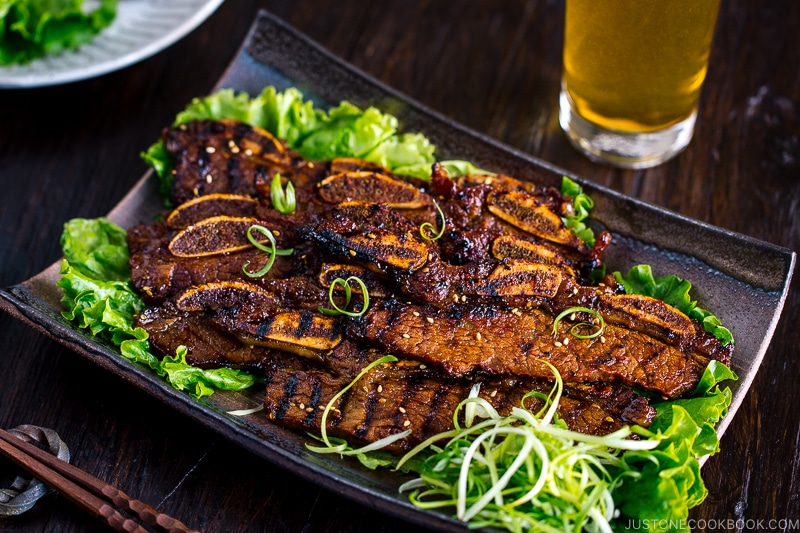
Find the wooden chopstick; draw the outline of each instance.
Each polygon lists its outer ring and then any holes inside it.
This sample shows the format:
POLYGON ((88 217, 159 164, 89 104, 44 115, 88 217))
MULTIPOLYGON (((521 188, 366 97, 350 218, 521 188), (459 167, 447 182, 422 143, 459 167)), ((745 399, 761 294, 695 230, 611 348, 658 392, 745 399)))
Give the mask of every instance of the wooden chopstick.
POLYGON ((0 428, 0 451, 20 466, 33 474, 36 478, 60 492, 67 498, 116 530, 131 533, 146 533, 150 531, 132 519, 125 516, 120 511, 134 515, 147 525, 171 533, 199 533, 178 520, 156 510, 150 506, 125 494, 125 493, 64 461, 13 435, 0 428))

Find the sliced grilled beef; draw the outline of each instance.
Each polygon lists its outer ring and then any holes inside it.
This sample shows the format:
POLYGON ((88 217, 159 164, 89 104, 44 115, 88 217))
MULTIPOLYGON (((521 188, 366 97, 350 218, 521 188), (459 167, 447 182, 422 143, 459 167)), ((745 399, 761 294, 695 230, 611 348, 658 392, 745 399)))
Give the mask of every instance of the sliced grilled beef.
MULTIPOLYGON (((534 391, 548 394, 553 384, 546 381, 476 377, 474 381, 448 378, 416 362, 400 361, 380 365, 366 374, 333 405, 326 421, 327 434, 347 439, 352 444, 372 442, 407 430, 412 431, 409 436, 393 444, 388 450, 396 452, 406 451, 427 438, 453 428, 453 414, 458 404, 468 397, 473 386, 479 384, 479 396, 486 400, 502 415, 509 415, 513 406, 521 406, 523 397, 527 392, 534 391)), ((336 375, 321 369, 312 368, 300 372, 276 368, 269 373, 265 397, 265 409, 270 419, 285 426, 319 434, 324 409, 330 400, 351 381, 343 374, 336 375)), ((562 397, 557 411, 571 429, 590 434, 607 434, 630 422, 648 425, 655 413, 645 400, 629 391, 606 386, 606 394, 632 400, 623 408, 624 401, 607 402, 603 395, 595 393, 582 397, 580 391, 569 391, 562 397), (637 413, 636 421, 625 417, 629 413, 637 413)), ((530 396, 524 406, 536 412, 544 406, 542 400, 530 396)), ((365 366, 371 357, 362 357, 365 366)))
POLYGON ((488 244, 484 242, 491 234, 484 234, 475 246, 491 248, 498 258, 485 254, 484 260, 455 265, 445 261, 433 244, 422 239, 411 221, 381 204, 347 203, 331 211, 332 218, 312 228, 301 229, 300 234, 313 240, 329 253, 361 263, 370 268, 393 275, 401 292, 413 301, 432 305, 444 309, 453 304, 489 304, 505 306, 534 306, 543 308, 555 314, 572 307, 587 307, 603 314, 609 322, 641 332, 686 353, 729 363, 731 346, 723 347, 697 324, 679 311, 658 300, 644 296, 617 294, 621 287, 611 278, 601 287, 582 285, 567 261, 562 261, 558 252, 513 235, 501 235, 488 244))
POLYGON ((170 249, 170 245, 177 232, 168 227, 167 222, 161 221, 149 226, 141 225, 128 230, 128 241, 132 282, 147 304, 158 304, 190 287, 217 281, 239 280, 252 282, 270 288, 276 285, 283 287, 281 291, 296 307, 304 300, 321 293, 321 289, 309 279, 295 280, 297 274, 305 275, 309 278, 319 271, 321 259, 313 243, 296 241, 293 226, 285 221, 280 224, 261 219, 257 220, 272 229, 278 243, 278 248, 293 248, 294 252, 289 256, 277 256, 270 271, 264 276, 254 279, 244 273, 245 264, 248 272, 256 272, 264 266, 270 258, 268 254, 251 246, 238 251, 193 257, 176 256, 170 249))
MULTIPOLYGON (((451 428, 453 411, 476 382, 481 384, 480 395, 505 414, 530 390, 549 393, 553 375, 545 360, 556 367, 566 384, 558 413, 572 429, 603 435, 625 424, 650 425, 655 411, 636 390, 647 390, 672 399, 694 388, 710 358, 729 363, 731 351, 681 312, 657 300, 623 293, 612 277, 599 286, 589 282, 588 273, 599 265, 611 235, 600 232, 595 247, 588 247, 565 228, 562 218, 572 212, 572 201, 554 189, 537 187, 507 176, 474 175, 451 178, 436 164, 430 182, 397 176, 375 164, 349 158, 309 163, 265 131, 232 121, 195 121, 164 131, 165 146, 175 161, 172 201, 178 207, 155 224, 133 228, 128 233, 133 284, 151 307, 136 318, 159 353, 172 356, 180 345, 188 346, 188 361, 201 367, 228 366, 253 369, 266 375, 265 407, 268 417, 285 426, 319 432, 323 406, 373 360, 388 352, 401 360, 375 368, 338 401, 329 418, 329 432, 355 442, 370 442, 410 428, 412 435, 394 445, 395 452, 405 450, 429 436, 451 428), (364 317, 327 317, 319 311, 332 298, 344 306, 344 289, 335 281, 353 276, 365 281, 371 302, 364 317), (581 313, 566 317, 552 335, 554 316, 576 305, 598 311, 607 321, 601 336, 585 340, 570 336, 569 327, 589 317, 581 313), (270 257, 249 242, 246 232, 254 223, 272 230, 279 248, 295 250, 291 255, 277 257, 267 275, 252 278, 246 274, 259 270, 270 257), (298 204, 290 215, 279 213, 271 203, 271 184, 278 173, 283 187, 292 181, 298 204)), ((366 302, 359 286, 350 283, 350 310, 358 310, 366 302)))
POLYGON ((213 327, 212 321, 198 313, 181 312, 168 304, 166 306, 149 308, 137 317, 135 326, 144 328, 148 332, 151 346, 163 356, 174 356, 180 346, 187 347, 186 359, 189 364, 202 368, 216 368, 224 366, 244 369, 257 370, 262 369, 266 360, 275 357, 275 351, 260 347, 254 348, 239 342, 236 338, 213 327))
POLYGON ((390 353, 433 364, 451 376, 470 376, 478 373, 548 379, 553 372, 545 362, 553 364, 566 383, 607 381, 626 384, 673 398, 693 389, 708 364, 640 333, 607 325, 601 337, 583 340, 565 333, 564 323, 557 338, 552 335, 553 317, 537 309, 511 310, 483 306, 456 308, 449 311, 388 301, 372 306, 362 320, 351 323, 349 334, 390 353))
POLYGON ((174 179, 171 200, 176 205, 206 194, 223 193, 247 195, 268 194, 269 186, 274 175, 278 173, 298 184, 318 180, 317 174, 325 169, 304 160, 265 130, 231 120, 197 120, 166 129, 162 135, 166 149, 175 162, 174 179))

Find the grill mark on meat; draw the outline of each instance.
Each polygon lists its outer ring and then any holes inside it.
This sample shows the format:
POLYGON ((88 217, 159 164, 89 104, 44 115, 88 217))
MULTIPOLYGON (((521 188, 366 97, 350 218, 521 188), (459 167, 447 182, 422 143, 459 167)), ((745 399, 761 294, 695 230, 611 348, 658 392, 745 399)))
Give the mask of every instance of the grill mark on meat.
POLYGON ((291 352, 304 357, 319 359, 342 343, 342 332, 341 321, 335 318, 311 312, 262 306, 254 309, 245 306, 241 308, 218 308, 212 316, 216 326, 240 339, 247 344, 254 344, 291 352))
POLYGON ((297 387, 298 379, 298 375, 291 375, 284 385, 283 390, 283 394, 276 410, 275 411, 275 416, 278 420, 282 420, 286 415, 291 403, 297 387))
POLYGON ((320 380, 316 375, 310 381, 312 385, 312 390, 309 404, 306 410, 308 412, 302 424, 309 426, 313 424, 317 416, 316 412, 318 408, 320 400, 322 396, 322 390, 320 384, 320 380))
MULTIPOLYGON (((435 389, 430 405, 433 406, 438 406, 441 402, 441 398, 443 398, 450 388, 446 382, 441 382, 435 389)), ((438 416, 436 409, 429 409, 427 413, 425 413, 422 428, 425 433, 433 433, 431 430, 434 422, 438 416)))
POLYGON ((303 336, 309 329, 312 325, 314 316, 312 313, 303 313, 300 318, 299 326, 296 332, 296 336, 303 336))
POLYGON ((369 389, 366 392, 366 407, 364 410, 364 418, 360 425, 356 430, 354 434, 358 439, 363 440, 370 429, 372 424, 377 401, 374 391, 375 390, 369 389))
MULTIPOLYGON (((263 339, 269 332, 273 322, 275 318, 275 315, 268 316, 264 317, 257 327, 255 331, 255 336, 259 339, 263 339)), ((237 314, 235 310, 233 314, 237 314)))

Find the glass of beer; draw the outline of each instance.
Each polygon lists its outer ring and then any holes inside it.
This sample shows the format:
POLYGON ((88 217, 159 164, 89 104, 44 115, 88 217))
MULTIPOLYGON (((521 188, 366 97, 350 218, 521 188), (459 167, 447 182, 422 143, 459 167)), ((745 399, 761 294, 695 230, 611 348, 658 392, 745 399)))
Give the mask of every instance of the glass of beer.
POLYGON ((685 148, 692 137, 700 93, 707 70, 709 54, 721 0, 567 0, 559 122, 572 143, 591 158, 625 168, 648 168, 667 160, 685 148))

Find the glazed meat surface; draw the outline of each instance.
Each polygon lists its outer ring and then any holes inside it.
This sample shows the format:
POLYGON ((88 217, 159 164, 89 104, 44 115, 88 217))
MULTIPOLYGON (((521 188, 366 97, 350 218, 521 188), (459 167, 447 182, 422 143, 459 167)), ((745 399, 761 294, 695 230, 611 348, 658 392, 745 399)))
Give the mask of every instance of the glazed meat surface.
MULTIPOLYGON (((375 367, 330 407, 326 427, 329 433, 362 444, 410 429, 410 434, 391 446, 398 453, 452 426, 453 410, 473 390, 505 415, 531 391, 550 393, 556 368, 566 386, 557 413, 573 430, 603 435, 628 424, 650 425, 655 411, 641 391, 672 399, 694 389, 710 359, 729 363, 732 346, 723 346, 692 319, 660 301, 627 293, 610 276, 600 285, 590 284, 589 275, 599 264, 612 238, 603 232, 591 248, 566 228, 561 218, 572 211, 571 199, 554 190, 500 175, 449 176, 436 164, 430 181, 398 176, 375 164, 349 158, 324 162, 306 161, 264 130, 231 121, 197 121, 164 131, 163 140, 175 163, 171 210, 157 223, 130 228, 128 236, 133 284, 150 307, 136 318, 159 353, 171 356, 179 346, 187 346, 187 361, 201 367, 229 366, 261 373, 265 379, 264 405, 267 419, 290 428, 319 433, 324 407, 370 363, 389 353, 399 360, 375 367), (288 215, 273 209, 270 184, 276 174, 296 190, 297 208, 288 215), (601 327, 589 313, 575 311, 555 323, 556 315, 575 307, 587 308, 606 319, 600 334, 588 339, 571 335, 573 325, 584 333, 601 327), (356 276, 367 289, 350 282, 351 302, 344 301, 343 281, 356 276), (253 227, 267 228, 280 255, 271 258, 268 238, 253 227), (356 316, 325 313, 332 300, 356 316), (267 273, 255 274, 273 261, 267 273)), ((524 407, 539 410, 542 401, 528 396, 524 407)))

